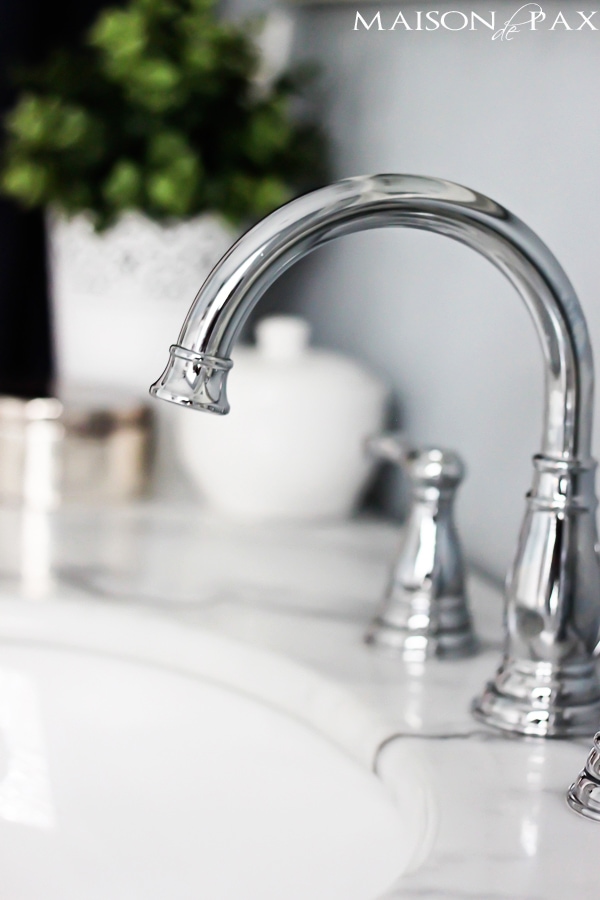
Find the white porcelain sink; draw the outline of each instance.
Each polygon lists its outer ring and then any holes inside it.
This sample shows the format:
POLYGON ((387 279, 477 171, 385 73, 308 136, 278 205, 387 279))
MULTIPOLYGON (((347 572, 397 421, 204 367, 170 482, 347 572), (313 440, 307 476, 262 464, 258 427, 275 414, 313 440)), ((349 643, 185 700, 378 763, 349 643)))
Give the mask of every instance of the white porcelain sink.
POLYGON ((168 900, 369 900, 377 897, 413 863, 422 842, 424 810, 418 807, 418 767, 406 772, 406 784, 396 792, 405 802, 393 802, 382 783, 331 741, 299 718, 326 721, 332 734, 338 724, 358 754, 368 757, 370 740, 376 740, 359 708, 300 668, 212 635, 188 630, 137 611, 124 613, 76 604, 34 605, 2 602, 0 610, 0 896, 9 900, 168 900))

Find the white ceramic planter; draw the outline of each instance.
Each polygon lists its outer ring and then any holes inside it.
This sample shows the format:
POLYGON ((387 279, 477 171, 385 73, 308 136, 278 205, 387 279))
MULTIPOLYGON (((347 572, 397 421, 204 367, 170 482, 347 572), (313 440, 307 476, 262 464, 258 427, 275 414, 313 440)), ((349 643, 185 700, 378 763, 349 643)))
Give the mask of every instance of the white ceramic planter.
POLYGON ((182 412, 175 421, 178 433, 180 459, 209 507, 223 515, 237 519, 308 521, 345 518, 353 512, 374 466, 365 448, 366 438, 382 430, 388 391, 379 379, 355 361, 334 352, 308 347, 308 323, 294 317, 276 316, 262 321, 257 328, 257 349, 238 347, 233 354, 234 366, 227 385, 232 412, 224 418, 193 411, 182 412))
POLYGON ((95 232, 89 218, 81 214, 70 219, 55 213, 48 216, 49 256, 59 374, 64 383, 112 384, 140 395, 146 395, 148 387, 163 368, 168 345, 176 340, 183 319, 199 288, 212 268, 238 235, 218 217, 207 214, 194 219, 167 225, 158 224, 137 212, 124 214, 116 225, 99 235, 95 232))

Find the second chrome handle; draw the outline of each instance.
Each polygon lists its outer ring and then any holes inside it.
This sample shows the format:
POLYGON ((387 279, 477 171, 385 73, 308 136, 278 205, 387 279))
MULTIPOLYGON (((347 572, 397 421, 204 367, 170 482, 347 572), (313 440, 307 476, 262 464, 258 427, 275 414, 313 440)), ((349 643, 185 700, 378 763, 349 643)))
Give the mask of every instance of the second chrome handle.
POLYGON ((380 610, 371 624, 365 637, 366 642, 395 655, 413 659, 434 656, 442 658, 457 658, 473 655, 477 646, 467 601, 463 555, 453 513, 455 494, 465 475, 464 463, 455 452, 434 447, 410 448, 399 434, 386 434, 369 441, 369 450, 380 458, 401 466, 410 483, 411 505, 398 556, 392 568, 388 587, 380 610))

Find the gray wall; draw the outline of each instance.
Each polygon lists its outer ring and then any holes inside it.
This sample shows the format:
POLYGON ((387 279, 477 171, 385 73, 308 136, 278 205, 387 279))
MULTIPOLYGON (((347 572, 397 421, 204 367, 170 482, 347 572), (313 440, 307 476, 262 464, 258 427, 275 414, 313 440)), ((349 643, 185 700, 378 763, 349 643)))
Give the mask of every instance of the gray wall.
MULTIPOLYGON (((600 269, 600 32, 521 32, 510 42, 492 41, 489 30, 454 32, 352 31, 357 6, 342 4, 298 9, 297 52, 320 60, 324 68, 322 108, 334 141, 335 177, 375 172, 406 172, 439 176, 466 184, 494 198, 525 220, 553 249, 579 292, 596 347, 600 347, 600 305, 597 298, 600 269)), ((318 342, 342 349, 365 360, 394 386, 401 404, 403 426, 416 441, 439 443, 460 450, 470 470, 460 498, 459 520, 471 558, 497 577, 504 573, 512 555, 531 473, 530 456, 539 449, 542 408, 542 359, 534 329, 519 298, 500 274, 472 251, 439 236, 393 230, 349 237, 299 264, 274 291, 267 302, 302 310, 314 324, 318 342)), ((359 5, 365 16, 381 9, 384 21, 401 8, 409 20, 411 9, 474 9, 484 15, 493 7, 512 14, 520 3, 475 3, 359 5)), ((572 3, 543 3, 548 16, 562 8, 575 19, 572 3)))

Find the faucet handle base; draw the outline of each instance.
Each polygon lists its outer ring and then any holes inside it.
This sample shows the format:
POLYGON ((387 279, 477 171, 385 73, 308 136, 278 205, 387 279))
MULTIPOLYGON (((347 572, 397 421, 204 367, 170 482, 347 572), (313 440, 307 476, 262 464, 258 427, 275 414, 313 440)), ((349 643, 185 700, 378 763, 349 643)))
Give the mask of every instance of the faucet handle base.
POLYGON ((506 658, 500 667, 494 679, 487 684, 482 694, 473 701, 472 712, 479 721, 498 729, 529 736, 563 738, 592 735, 597 730, 600 719, 600 684, 593 660, 581 660, 570 668, 567 663, 559 666, 546 662, 542 663, 506 658))
POLYGON ((374 619, 364 637, 365 642, 390 656, 399 657, 408 660, 412 660, 436 657, 440 659, 460 659, 472 656, 478 652, 478 644, 473 632, 470 619, 463 622, 461 628, 441 630, 437 633, 429 629, 416 630, 394 624, 379 616, 374 619))
POLYGON ((600 821, 600 731, 595 736, 592 750, 589 756, 585 767, 576 780, 571 786, 567 794, 567 801, 570 807, 584 817, 596 821, 600 821))

